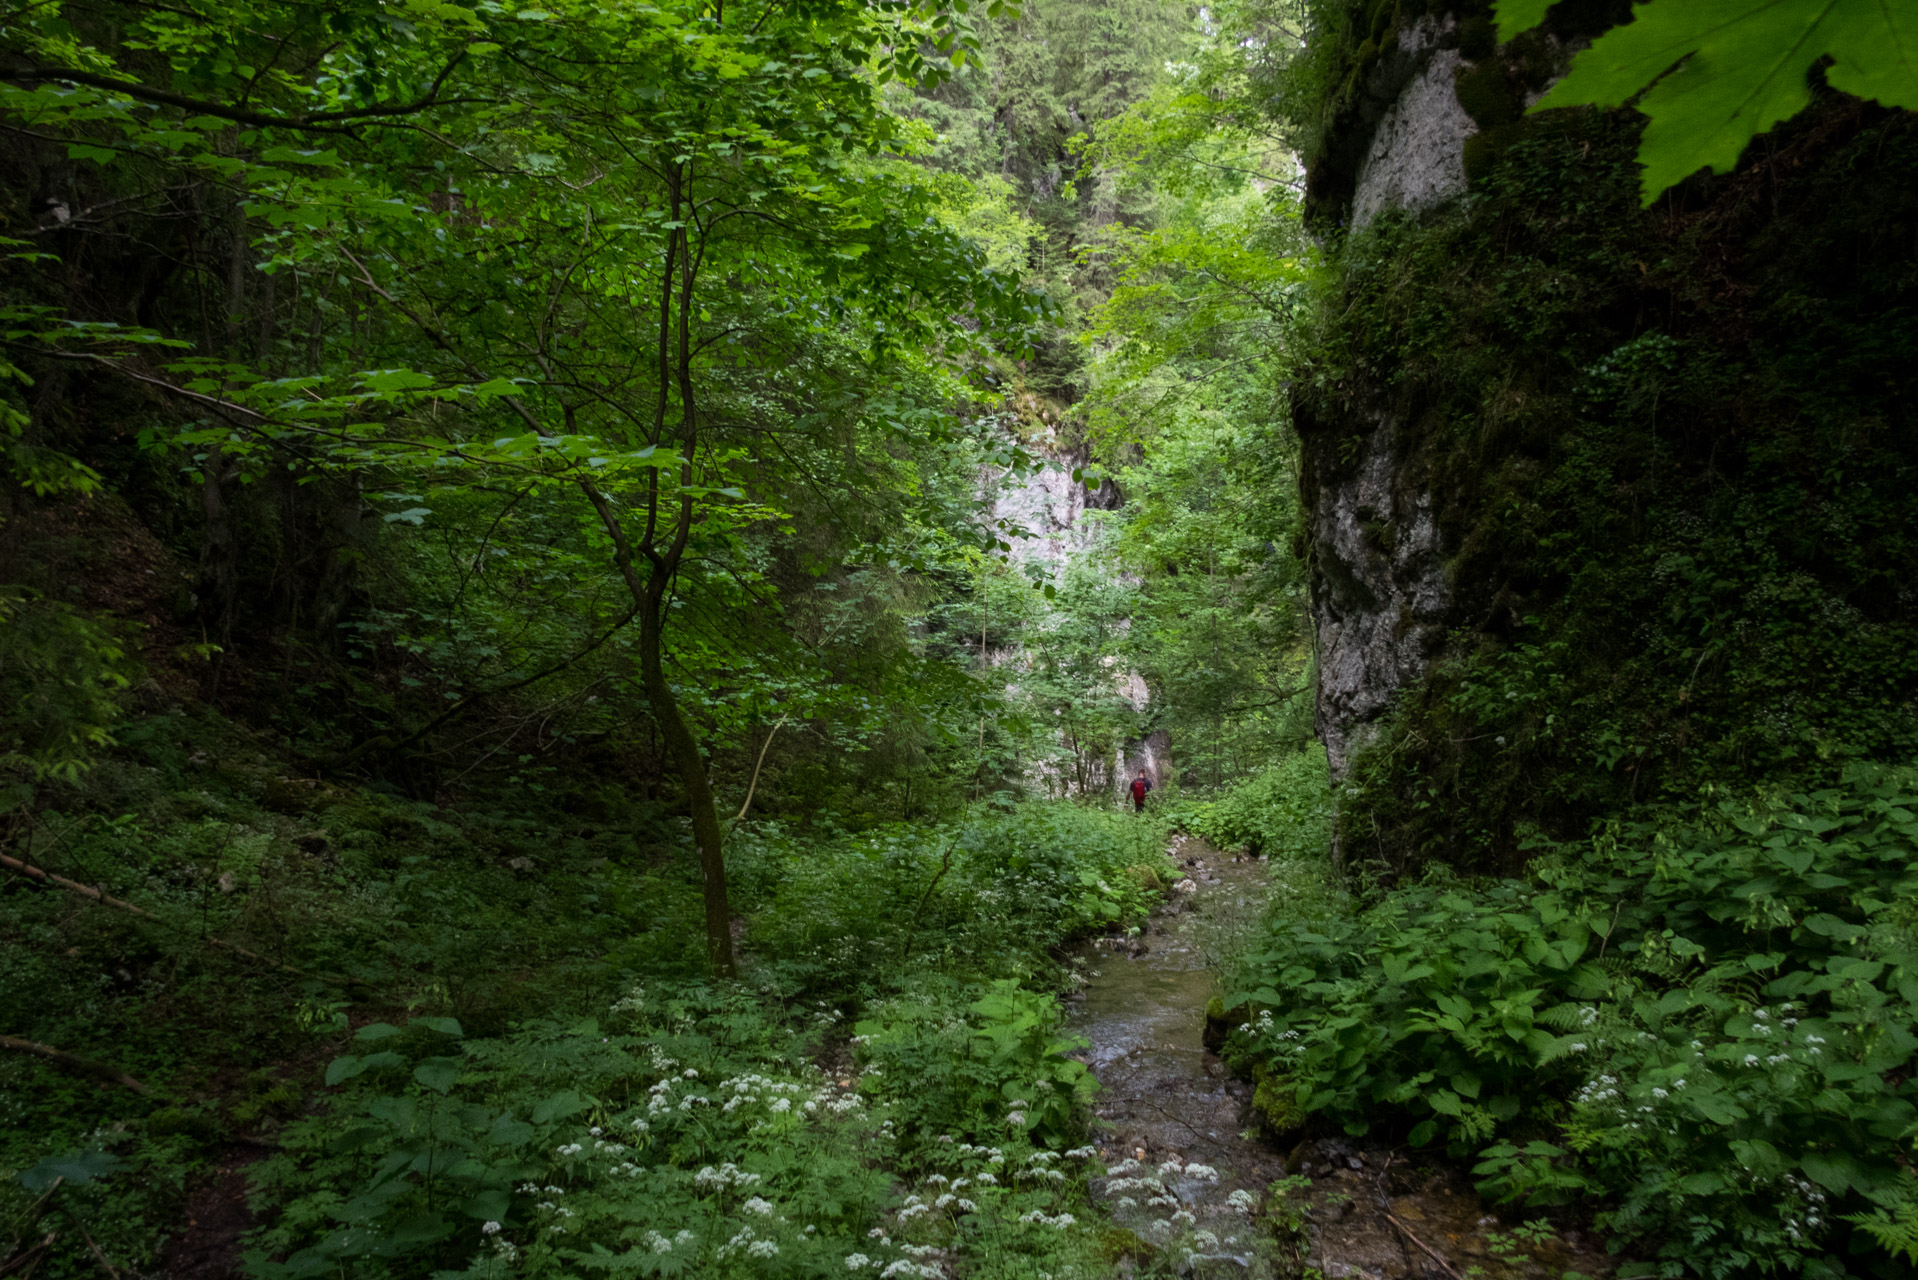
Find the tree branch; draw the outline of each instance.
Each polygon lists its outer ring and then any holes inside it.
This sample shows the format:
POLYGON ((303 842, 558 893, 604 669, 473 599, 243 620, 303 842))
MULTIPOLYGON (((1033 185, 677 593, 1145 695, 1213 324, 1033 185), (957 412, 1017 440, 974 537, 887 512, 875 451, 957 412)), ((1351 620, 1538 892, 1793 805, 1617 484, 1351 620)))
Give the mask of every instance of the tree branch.
POLYGON ((37 66, 0 68, 0 78, 19 81, 59 81, 122 93, 137 100, 166 106, 258 127, 280 127, 319 132, 347 133, 349 122, 414 115, 435 106, 463 104, 484 101, 476 98, 440 99, 438 95, 448 77, 466 57, 466 49, 461 49, 436 77, 426 96, 411 104, 366 107, 352 110, 308 113, 290 116, 271 114, 190 97, 134 82, 65 67, 37 66))

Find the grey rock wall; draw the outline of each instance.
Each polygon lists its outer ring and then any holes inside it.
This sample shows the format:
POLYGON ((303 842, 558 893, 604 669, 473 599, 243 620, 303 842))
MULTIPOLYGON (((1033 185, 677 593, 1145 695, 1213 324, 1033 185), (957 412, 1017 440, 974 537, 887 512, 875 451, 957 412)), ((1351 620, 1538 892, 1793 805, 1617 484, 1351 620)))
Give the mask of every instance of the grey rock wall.
POLYGON ((1311 525, 1314 626, 1318 660, 1317 729, 1326 746, 1332 779, 1337 783, 1399 691, 1422 678, 1444 634, 1450 602, 1440 533, 1432 511, 1432 498, 1407 474, 1415 471, 1401 425, 1386 414, 1362 443, 1356 460, 1327 474, 1308 452, 1306 480, 1311 525))
MULTIPOLYGON (((1443 638, 1451 599, 1432 497, 1418 482, 1416 435, 1386 412, 1379 412, 1353 452, 1350 439, 1332 449, 1324 441, 1306 449, 1304 478, 1313 566, 1313 610, 1318 662, 1317 725, 1336 784, 1400 691, 1422 679, 1443 638)), ((1374 106, 1360 115, 1371 124, 1352 191, 1349 222, 1360 228, 1387 208, 1426 209, 1463 194, 1467 186, 1462 151, 1477 127, 1458 102, 1454 84, 1463 65, 1452 19, 1425 18, 1402 33, 1394 56, 1378 68, 1370 89, 1374 106)))
MULTIPOLYGON (((1428 49, 1420 65, 1376 127, 1356 181, 1351 217, 1354 227, 1362 227, 1387 207, 1422 209, 1463 194, 1467 183, 1463 160, 1464 142, 1478 130, 1457 100, 1454 82, 1464 63, 1457 49, 1428 49)), ((1437 37, 1429 19, 1413 30, 1429 41, 1437 37)))

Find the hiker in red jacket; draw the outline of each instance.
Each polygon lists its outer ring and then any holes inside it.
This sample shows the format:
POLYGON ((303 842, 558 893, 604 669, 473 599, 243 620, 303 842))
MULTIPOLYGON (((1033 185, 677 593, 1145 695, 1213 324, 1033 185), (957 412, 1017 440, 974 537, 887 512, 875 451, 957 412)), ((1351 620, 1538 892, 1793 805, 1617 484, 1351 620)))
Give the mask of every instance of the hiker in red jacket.
POLYGON ((1147 794, 1152 790, 1152 786, 1147 776, 1146 770, 1142 768, 1130 785, 1130 792, 1135 808, 1135 812, 1142 812, 1144 808, 1147 794))

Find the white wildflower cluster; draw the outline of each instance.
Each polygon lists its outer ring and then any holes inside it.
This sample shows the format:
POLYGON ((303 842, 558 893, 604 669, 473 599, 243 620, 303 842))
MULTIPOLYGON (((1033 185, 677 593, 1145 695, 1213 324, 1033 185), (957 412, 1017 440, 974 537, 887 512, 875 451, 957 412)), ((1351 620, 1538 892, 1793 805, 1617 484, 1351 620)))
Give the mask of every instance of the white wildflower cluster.
POLYGON ((960 1155, 981 1158, 992 1164, 1003 1164, 1006 1158, 1002 1149, 997 1147, 982 1147, 967 1143, 961 1143, 956 1149, 960 1155))
POLYGON ((1059 1170, 1041 1166, 1021 1169, 1016 1171, 1013 1176, 1039 1182, 1048 1182, 1062 1186, 1067 1180, 1066 1175, 1059 1170))
POLYGON ((596 1127, 589 1134, 595 1139, 593 1149, 596 1156, 608 1158, 617 1158, 624 1155, 628 1149, 624 1144, 602 1136, 602 1130, 596 1127))
POLYGON ((673 1252, 676 1248, 683 1249, 697 1242, 697 1237, 691 1230, 681 1229, 671 1239, 655 1230, 648 1230, 642 1238, 646 1246, 656 1254, 665 1254, 673 1252))
POLYGON ((1155 1206, 1176 1207, 1179 1202, 1166 1188, 1161 1175, 1146 1174, 1138 1161, 1128 1158, 1111 1168, 1104 1187, 1105 1194, 1113 1198, 1115 1207, 1123 1209, 1137 1208, 1140 1202, 1138 1197, 1143 1195, 1147 1204, 1155 1206))
POLYGON ((760 1175, 741 1170, 732 1161, 716 1166, 703 1166, 694 1176, 694 1185, 703 1189, 723 1189, 730 1186, 742 1190, 752 1187, 762 1180, 760 1175))
POLYGON ((1232 1192, 1227 1198, 1227 1203, 1230 1208, 1243 1215, 1251 1215, 1256 1207, 1256 1198, 1249 1190, 1239 1189, 1232 1192))
POLYGON ((1018 1221, 1022 1223, 1040 1225, 1062 1230, 1073 1225, 1077 1221, 1073 1214, 1063 1212, 1050 1216, 1037 1208, 1019 1217, 1018 1221))
POLYGON ((1797 1193, 1804 1206, 1802 1214, 1795 1211, 1787 1213, 1784 1220, 1785 1231, 1794 1244, 1804 1242, 1825 1225, 1826 1194, 1809 1181, 1788 1173, 1784 1179, 1797 1193))
POLYGON ((880 1280, 940 1280, 944 1273, 936 1266, 902 1259, 892 1262, 879 1272, 880 1280))
POLYGON ((627 994, 611 1006, 610 1012, 614 1014, 631 1013, 635 1014, 643 1012, 645 1008, 645 988, 636 984, 628 990, 627 994))
MULTIPOLYGON (((1594 1106, 1621 1098, 1618 1077, 1608 1074, 1602 1074, 1586 1084, 1573 1096, 1574 1105, 1585 1106, 1594 1106)), ((1622 1106, 1617 1108, 1622 1112, 1622 1106)))
POLYGON ((520 1255, 518 1247, 512 1242, 503 1236, 494 1236, 491 1240, 491 1244, 496 1256, 502 1263, 510 1265, 518 1262, 520 1255))
POLYGON ((1219 1179, 1219 1173, 1214 1167, 1200 1163, 1192 1163, 1185 1166, 1184 1175, 1189 1178, 1216 1184, 1219 1179))
POLYGON ((581 1143, 567 1143, 556 1148, 556 1156, 562 1160, 569 1160, 581 1154, 584 1149, 581 1143))
POLYGON ((1097 1152, 1092 1145, 1085 1145, 1063 1152, 1064 1157, 1069 1159, 1086 1160, 1096 1158, 1097 1152))
POLYGON ((780 1248, 775 1241, 759 1238, 752 1227, 748 1226, 740 1229, 728 1242, 717 1250, 717 1256, 723 1260, 742 1252, 751 1257, 763 1259, 777 1256, 780 1248))
POLYGON ((783 1081, 756 1074, 749 1074, 722 1081, 718 1091, 722 1096, 729 1095, 721 1110, 729 1115, 738 1109, 764 1106, 769 1117, 794 1114, 817 1115, 822 1108, 830 1114, 841 1115, 859 1108, 863 1104, 856 1094, 840 1094, 827 1085, 809 1085, 792 1081, 783 1081))
POLYGON ((744 1202, 741 1206, 742 1211, 769 1218, 774 1212, 774 1206, 760 1196, 753 1196, 744 1202))
POLYGON ((1220 1243, 1219 1238, 1214 1232, 1202 1229, 1194 1232, 1191 1241, 1194 1252, 1209 1252, 1217 1249, 1220 1243))

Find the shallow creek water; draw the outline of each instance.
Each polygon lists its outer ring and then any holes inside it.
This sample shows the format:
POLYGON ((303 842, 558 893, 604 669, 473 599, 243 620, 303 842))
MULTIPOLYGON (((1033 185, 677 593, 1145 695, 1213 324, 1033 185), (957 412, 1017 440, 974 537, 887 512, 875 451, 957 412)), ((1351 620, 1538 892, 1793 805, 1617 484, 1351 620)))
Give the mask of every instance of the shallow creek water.
POLYGON ((1092 1042, 1083 1056, 1103 1087, 1096 1104, 1098 1144, 1115 1175, 1096 1187, 1120 1223, 1157 1246, 1180 1241, 1179 1254, 1197 1253, 1203 1269, 1271 1274, 1257 1230, 1231 1197, 1241 1190, 1240 1204, 1263 1201, 1268 1184, 1284 1175, 1284 1155, 1244 1135, 1252 1086, 1229 1077, 1219 1060, 1203 1048, 1204 1009, 1218 988, 1208 953, 1262 910, 1265 890, 1264 864, 1219 853, 1194 841, 1175 840, 1172 851, 1192 885, 1189 892, 1176 891, 1137 939, 1103 938, 1085 954, 1080 970, 1088 982, 1070 1014, 1072 1029, 1092 1042), (1168 1193, 1153 1204, 1155 1190, 1127 1185, 1142 1176, 1159 1178, 1168 1193), (1129 1158, 1140 1166, 1135 1173, 1121 1163, 1129 1158))
POLYGON ((1534 1280, 1575 1270, 1596 1278, 1611 1268, 1594 1243, 1571 1230, 1544 1242, 1521 1241, 1480 1203, 1458 1173, 1399 1149, 1372 1148, 1336 1137, 1290 1137, 1276 1145, 1255 1133, 1251 1083, 1233 1078, 1203 1043, 1206 1004, 1220 989, 1212 965, 1261 917, 1267 893, 1265 864, 1176 836, 1170 851, 1189 879, 1190 890, 1176 890, 1138 938, 1101 938, 1077 964, 1086 984, 1072 1006, 1071 1029, 1091 1042, 1083 1056, 1103 1087, 1096 1104, 1095 1141, 1113 1175, 1094 1184, 1095 1196, 1109 1206, 1117 1222, 1162 1251, 1152 1269, 1122 1261, 1115 1274, 1145 1270, 1203 1277, 1284 1277, 1315 1267, 1329 1280, 1534 1280), (1298 1180, 1283 1188, 1297 1232, 1275 1231, 1272 1216, 1247 1211, 1267 1204, 1274 1183, 1291 1175, 1298 1180), (1155 1177, 1165 1190, 1137 1184, 1155 1177))

